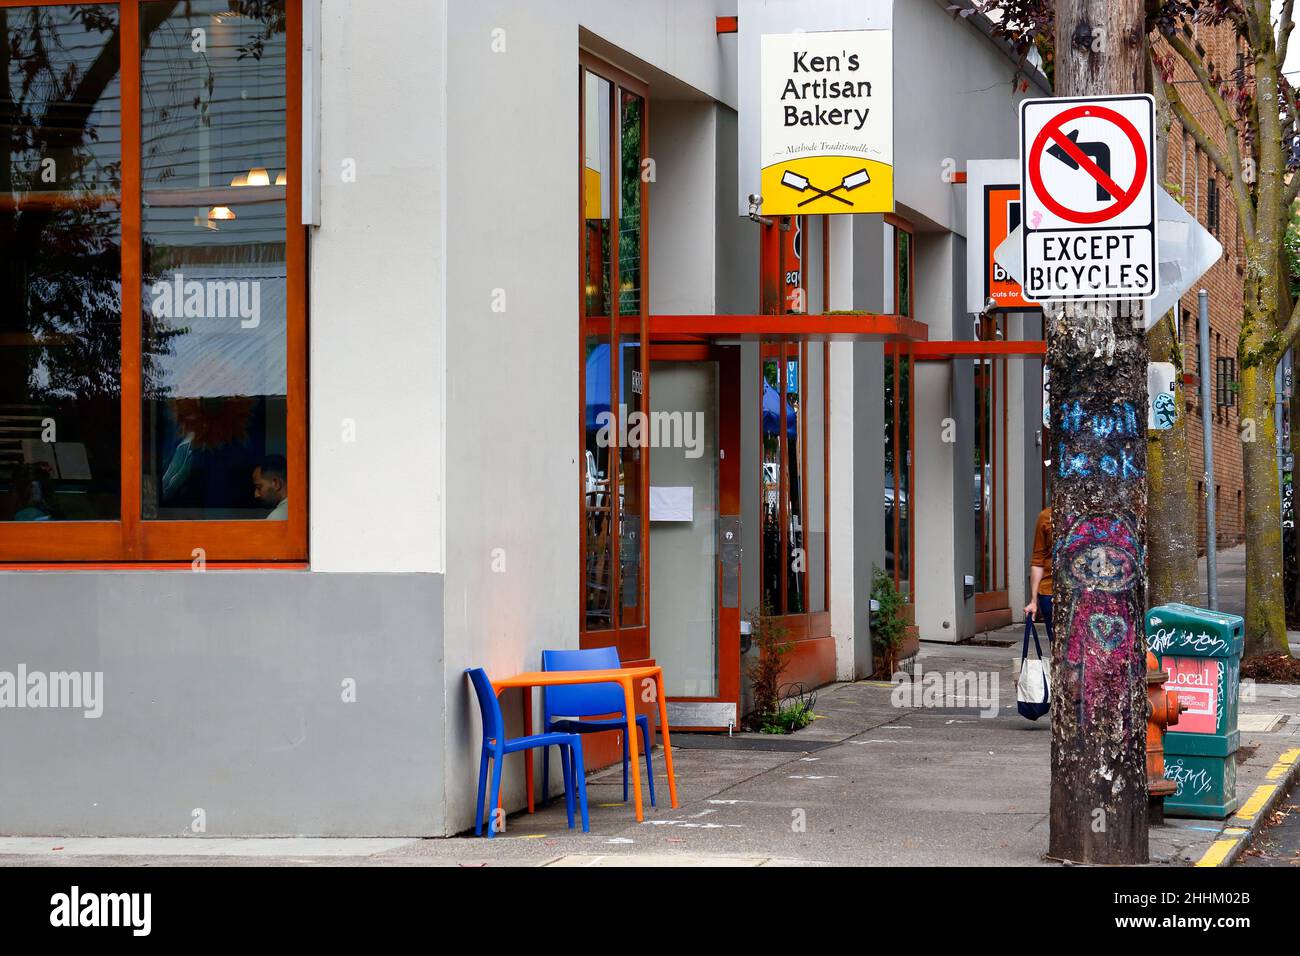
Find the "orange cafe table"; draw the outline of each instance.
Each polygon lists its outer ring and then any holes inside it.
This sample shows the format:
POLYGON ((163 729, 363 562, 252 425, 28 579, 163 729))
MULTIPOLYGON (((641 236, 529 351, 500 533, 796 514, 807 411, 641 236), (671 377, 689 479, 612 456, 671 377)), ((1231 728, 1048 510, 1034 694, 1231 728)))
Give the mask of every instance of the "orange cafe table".
MULTIPOLYGON (((636 715, 634 685, 651 679, 655 681, 666 768, 672 807, 679 807, 675 784, 662 671, 659 666, 634 666, 614 669, 528 672, 491 682, 498 696, 507 688, 520 688, 523 696, 523 735, 533 734, 533 687, 585 684, 616 683, 621 685, 625 698, 626 730, 637 821, 644 821, 638 739, 635 724, 636 715)), ((524 752, 528 813, 534 812, 534 778, 532 749, 524 752)))

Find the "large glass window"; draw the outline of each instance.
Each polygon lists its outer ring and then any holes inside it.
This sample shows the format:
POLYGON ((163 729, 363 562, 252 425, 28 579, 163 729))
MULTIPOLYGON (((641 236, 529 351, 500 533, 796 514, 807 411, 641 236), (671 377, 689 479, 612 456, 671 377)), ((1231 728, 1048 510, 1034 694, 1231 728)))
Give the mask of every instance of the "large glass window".
POLYGON ((884 475, 885 571, 890 574, 901 593, 911 595, 911 525, 909 519, 909 496, 911 472, 911 378, 914 359, 895 344, 884 348, 884 475))
POLYGON ((277 21, 235 9, 225 0, 193 0, 177 6, 143 40, 142 71, 144 346, 142 490, 144 519, 287 519, 289 490, 303 479, 287 469, 287 252, 286 43, 277 21), (203 35, 202 52, 195 52, 195 35, 203 35))
POLYGON ((582 490, 583 583, 581 593, 584 632, 606 632, 601 641, 615 640, 626 656, 645 653, 644 643, 623 648, 618 636, 626 629, 645 634, 647 585, 644 558, 648 527, 646 450, 639 421, 649 407, 644 272, 644 211, 647 187, 643 174, 646 99, 644 87, 619 72, 585 60, 580 70, 581 153, 582 407, 584 437, 580 475, 582 490))
POLYGON ((826 505, 826 368, 820 343, 763 344, 760 429, 761 433, 762 578, 764 602, 777 614, 797 615, 826 611, 827 563, 825 525, 826 505))
POLYGON ((0 431, 0 561, 86 560, 295 560, 305 558, 305 239, 296 189, 299 103, 290 93, 300 78, 300 4, 295 0, 149 0, 53 5, 0 0, 0 431))
POLYGON ((0 278, 0 522, 68 522, 119 519, 121 504, 121 355, 122 113, 120 22, 116 8, 77 6, 0 7, 0 278))

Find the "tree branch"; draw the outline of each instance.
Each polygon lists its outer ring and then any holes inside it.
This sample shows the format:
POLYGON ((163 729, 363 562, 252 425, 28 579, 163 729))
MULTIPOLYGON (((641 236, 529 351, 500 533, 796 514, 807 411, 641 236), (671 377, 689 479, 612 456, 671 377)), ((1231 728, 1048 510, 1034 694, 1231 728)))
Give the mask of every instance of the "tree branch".
POLYGON ((1289 318, 1279 335, 1280 341, 1280 349, 1284 351, 1291 346, 1300 331, 1300 300, 1296 301, 1289 318))
POLYGON ((1276 44, 1278 52, 1278 62, 1285 64, 1290 35, 1294 25, 1292 18, 1294 0, 1285 0, 1280 15, 1277 29, 1276 44))
POLYGON ((1232 186, 1241 225, 1245 234, 1253 238, 1255 231, 1254 212, 1250 197, 1242 178, 1239 152, 1236 147, 1235 131, 1231 139, 1234 164, 1208 136, 1181 98, 1173 84, 1167 83, 1160 77, 1161 84, 1172 110, 1185 130, 1190 133, 1195 141, 1232 186))

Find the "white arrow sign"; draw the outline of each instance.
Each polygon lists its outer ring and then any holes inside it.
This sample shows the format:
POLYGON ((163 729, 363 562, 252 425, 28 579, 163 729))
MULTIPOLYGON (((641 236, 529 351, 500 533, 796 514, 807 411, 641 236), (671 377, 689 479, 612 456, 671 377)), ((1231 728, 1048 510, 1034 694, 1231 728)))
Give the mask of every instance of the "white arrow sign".
MULTIPOLYGON (((1157 195, 1158 238, 1157 265, 1159 272, 1159 290, 1156 296, 1146 304, 1145 321, 1147 331, 1175 305, 1223 255, 1223 248, 1217 239, 1164 190, 1160 188, 1157 195)), ((1018 283, 1023 281, 1022 240, 1019 226, 995 249, 994 258, 1018 283)))

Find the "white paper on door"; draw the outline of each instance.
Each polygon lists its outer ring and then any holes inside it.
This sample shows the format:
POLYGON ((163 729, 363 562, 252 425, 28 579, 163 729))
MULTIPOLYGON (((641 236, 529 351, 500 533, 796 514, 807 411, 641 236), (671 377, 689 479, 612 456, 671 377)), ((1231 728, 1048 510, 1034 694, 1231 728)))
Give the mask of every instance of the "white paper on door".
POLYGON ((693 486, 650 486, 650 521, 693 522, 693 486))

